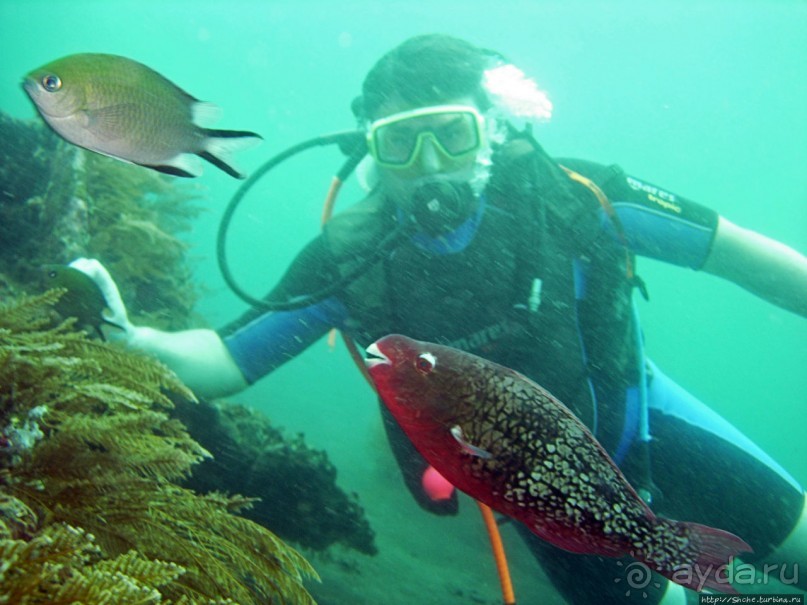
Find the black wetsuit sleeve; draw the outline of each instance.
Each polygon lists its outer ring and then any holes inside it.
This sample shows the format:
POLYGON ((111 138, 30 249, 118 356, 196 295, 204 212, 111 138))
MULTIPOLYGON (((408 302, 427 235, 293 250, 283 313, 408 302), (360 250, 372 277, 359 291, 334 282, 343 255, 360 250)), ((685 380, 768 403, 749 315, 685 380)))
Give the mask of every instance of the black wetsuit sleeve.
MULTIPOLYGON (((246 381, 251 384, 296 356, 326 333, 332 327, 343 328, 348 316, 347 310, 337 295, 330 295, 305 306, 290 310, 276 311, 250 310, 218 332, 246 381)), ((300 253, 280 282, 265 298, 271 301, 285 301, 323 290, 333 279, 327 254, 323 254, 321 241, 315 240, 300 253)))

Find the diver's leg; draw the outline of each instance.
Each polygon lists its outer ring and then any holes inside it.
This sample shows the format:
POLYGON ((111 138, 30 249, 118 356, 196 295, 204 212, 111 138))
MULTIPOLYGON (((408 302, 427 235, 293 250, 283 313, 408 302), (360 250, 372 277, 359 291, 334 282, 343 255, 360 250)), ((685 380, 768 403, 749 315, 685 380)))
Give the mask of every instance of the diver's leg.
POLYGON ((687 593, 692 591, 688 591, 682 586, 671 582, 667 582, 667 587, 661 600, 658 605, 688 605, 689 600, 687 593))
MULTIPOLYGON (((803 489, 781 467, 730 424, 653 367, 648 392, 650 410, 652 479, 662 493, 652 506, 658 514, 681 520, 698 522, 735 533, 754 547, 755 553, 744 558, 757 564, 779 554, 778 564, 803 565, 807 550, 802 546, 807 530, 805 519, 803 489)), ((533 554, 541 563, 553 584, 570 605, 644 603, 648 605, 681 605, 698 601, 696 594, 670 582, 631 559, 617 560, 565 552, 541 540, 519 524, 519 530, 533 554)), ((629 455, 626 464, 627 470, 637 462, 629 455)))
MULTIPOLYGON (((799 520, 793 530, 776 549, 757 563, 758 567, 766 565, 774 566, 777 571, 778 577, 783 578, 802 590, 807 590, 807 570, 798 566, 798 562, 803 560, 807 551, 807 497, 805 497, 805 503, 799 520), (782 570, 781 576, 778 570, 782 570)), ((668 581, 667 589, 658 605, 686 605, 697 602, 692 597, 692 593, 681 586, 668 581)))
POLYGON ((764 557, 757 563, 758 568, 767 565, 782 571, 776 573, 786 578, 801 590, 807 591, 807 497, 805 497, 800 517, 796 525, 787 537, 768 555, 764 557))
MULTIPOLYGON (((653 478, 662 495, 655 512, 678 519, 699 522, 729 531, 741 537, 754 548, 754 553, 742 554, 739 558, 763 571, 764 564, 777 565, 767 578, 783 578, 786 584, 804 588, 807 580, 799 571, 807 568, 807 517, 804 490, 781 466, 727 421, 672 381, 655 367, 651 366, 649 394, 653 478)), ((735 573, 735 583, 741 583, 741 574, 735 573)), ((744 579, 751 582, 746 573, 744 579)))
MULTIPOLYGON (((781 576, 801 590, 807 590, 807 570, 797 567, 799 563, 788 563, 803 560, 807 549, 807 497, 805 497, 805 503, 799 520, 794 528, 784 541, 771 553, 763 559, 757 562, 757 566, 770 565, 783 572, 781 576)), ((667 582, 667 589, 658 605, 688 605, 697 603, 694 593, 675 583, 667 582)))

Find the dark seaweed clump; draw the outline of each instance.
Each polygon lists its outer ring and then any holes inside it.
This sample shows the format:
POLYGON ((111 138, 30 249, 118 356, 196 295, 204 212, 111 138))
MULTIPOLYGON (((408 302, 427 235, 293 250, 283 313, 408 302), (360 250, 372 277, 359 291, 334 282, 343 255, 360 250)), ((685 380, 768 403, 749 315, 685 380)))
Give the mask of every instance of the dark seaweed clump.
POLYGON ((323 550, 336 542, 367 554, 376 554, 374 535, 355 494, 349 497, 336 486, 337 470, 329 461, 325 452, 308 448, 301 435, 289 440, 259 412, 243 406, 228 403, 217 405, 203 403, 195 406, 179 405, 177 413, 195 437, 214 456, 199 465, 187 485, 198 491, 224 490, 231 493, 242 493, 261 498, 243 515, 270 528, 281 537, 313 550, 323 550))

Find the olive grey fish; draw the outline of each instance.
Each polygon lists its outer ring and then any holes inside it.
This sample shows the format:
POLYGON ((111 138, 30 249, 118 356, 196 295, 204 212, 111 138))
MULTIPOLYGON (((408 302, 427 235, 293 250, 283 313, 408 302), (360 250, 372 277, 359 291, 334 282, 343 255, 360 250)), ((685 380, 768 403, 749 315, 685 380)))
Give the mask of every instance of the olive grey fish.
POLYGON ((251 146, 262 140, 259 134, 246 131, 206 129, 198 124, 215 118, 219 110, 215 105, 201 102, 149 67, 125 57, 107 54, 84 53, 72 55, 54 61, 30 72, 23 81, 23 87, 48 125, 67 141, 92 151, 177 176, 192 177, 202 174, 201 162, 193 155, 203 158, 234 177, 241 178, 245 176, 232 166, 229 156, 234 151, 251 146))
POLYGON ((753 550, 745 541, 728 532, 694 523, 676 521, 656 516, 636 492, 590 431, 562 403, 537 384, 511 369, 459 350, 391 334, 370 345, 366 365, 383 402, 423 457, 454 486, 490 507, 521 522, 542 539, 568 551, 612 557, 631 556, 671 580, 696 591, 706 588, 728 593, 736 592, 726 578, 726 566, 734 555, 753 550))
POLYGON ((44 281, 47 288, 64 288, 65 292, 54 305, 55 310, 64 318, 75 317, 79 327, 90 327, 94 329, 101 339, 106 340, 100 325, 107 324, 123 330, 123 327, 108 320, 103 316, 103 310, 108 307, 106 300, 98 285, 90 276, 75 268, 64 265, 47 265, 43 267, 45 277, 44 281))

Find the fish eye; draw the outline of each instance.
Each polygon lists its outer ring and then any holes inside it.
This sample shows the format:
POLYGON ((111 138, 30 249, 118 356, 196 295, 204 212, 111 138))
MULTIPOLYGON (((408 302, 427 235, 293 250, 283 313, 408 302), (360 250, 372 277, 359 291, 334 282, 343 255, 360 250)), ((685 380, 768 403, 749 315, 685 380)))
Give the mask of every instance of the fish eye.
POLYGON ((54 270, 50 270, 48 273, 48 277, 52 278, 56 278, 57 274, 58 273, 54 270))
POLYGON ((46 91, 50 92, 54 92, 60 89, 62 85, 62 81, 57 75, 53 74, 48 74, 42 78, 41 82, 46 91))
POLYGON ((436 364, 436 358, 430 353, 425 353, 418 355, 415 361, 415 367, 419 372, 423 374, 427 374, 432 371, 436 364))

